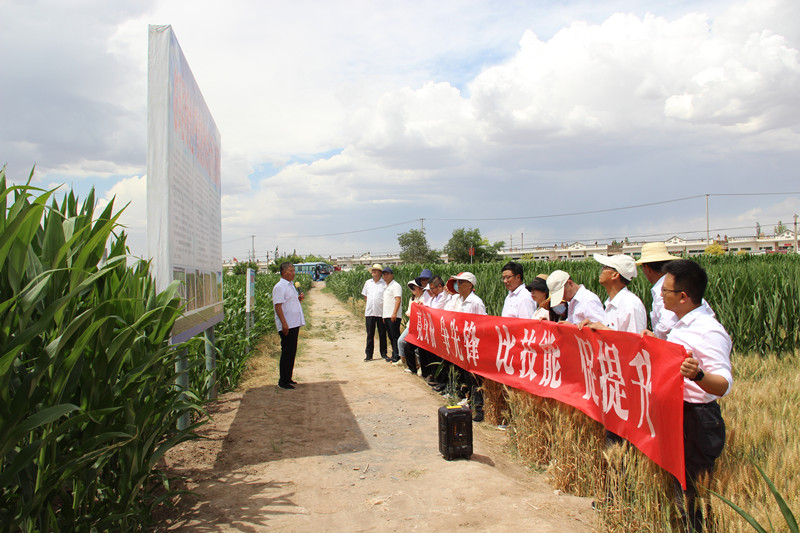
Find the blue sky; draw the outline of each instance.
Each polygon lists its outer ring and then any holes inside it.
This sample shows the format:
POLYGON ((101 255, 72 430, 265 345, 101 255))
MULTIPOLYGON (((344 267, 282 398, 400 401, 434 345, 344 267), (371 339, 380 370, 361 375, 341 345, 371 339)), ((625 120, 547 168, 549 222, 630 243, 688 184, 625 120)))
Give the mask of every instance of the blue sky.
POLYGON ((440 249, 456 227, 477 227, 489 240, 525 245, 632 238, 643 240, 706 234, 705 197, 708 193, 711 233, 742 235, 754 232, 756 222, 769 229, 800 211, 800 65, 800 8, 797 1, 596 2, 370 1, 311 2, 99 1, 68 2, 0 0, 0 59, 4 77, 0 89, 0 159, 10 179, 21 183, 36 164, 35 184, 43 187, 70 186, 83 196, 94 185, 102 198, 130 204, 123 218, 134 254, 145 255, 147 24, 171 24, 223 137, 223 255, 246 257, 254 234, 257 256, 276 249, 328 255, 397 251, 397 233, 420 227, 422 218, 431 245, 440 249), (660 202, 664 204, 598 213, 592 211, 660 202))

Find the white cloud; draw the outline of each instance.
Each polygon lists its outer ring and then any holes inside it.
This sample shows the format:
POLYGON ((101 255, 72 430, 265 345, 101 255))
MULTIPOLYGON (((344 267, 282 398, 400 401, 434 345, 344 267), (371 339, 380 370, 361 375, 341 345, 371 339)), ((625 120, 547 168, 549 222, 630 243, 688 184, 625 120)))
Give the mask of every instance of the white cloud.
MULTIPOLYGON (((308 240, 279 237, 330 234, 425 218, 430 239, 441 247, 454 227, 480 227, 496 241, 518 230, 532 236, 639 233, 698 222, 690 208, 672 204, 648 213, 491 222, 474 219, 561 213, 711 192, 792 189, 800 156, 800 47, 799 4, 791 0, 750 1, 737 4, 708 0, 690 4, 635 0, 606 3, 548 3, 436 2, 298 2, 279 4, 243 0, 224 3, 180 0, 168 2, 66 5, 14 1, 0 25, 0 57, 9 80, 0 87, 0 110, 9 126, 0 131, 0 152, 25 176, 35 161, 41 181, 89 181, 136 200, 130 224, 144 222, 145 122, 147 23, 172 25, 223 137, 223 236, 225 255, 239 255, 256 234, 258 250, 273 250, 276 244, 319 253, 395 249, 397 233, 415 225, 308 240)), ((731 222, 746 209, 731 200, 716 216, 731 222)), ((763 209, 772 209, 771 199, 757 199, 763 209)))

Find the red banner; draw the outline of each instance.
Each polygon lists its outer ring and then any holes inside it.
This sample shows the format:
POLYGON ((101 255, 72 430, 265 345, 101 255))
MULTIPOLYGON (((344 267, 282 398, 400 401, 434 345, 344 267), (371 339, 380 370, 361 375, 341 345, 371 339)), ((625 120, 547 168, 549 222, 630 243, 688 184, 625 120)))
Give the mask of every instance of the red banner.
POLYGON ((579 329, 572 324, 452 312, 426 307, 414 303, 406 341, 425 349, 475 374, 539 396, 552 398, 577 408, 613 432, 628 440, 656 463, 679 479, 685 488, 683 441, 683 378, 680 374, 680 365, 687 355, 683 346, 651 337, 641 337, 637 334, 604 330, 579 329))

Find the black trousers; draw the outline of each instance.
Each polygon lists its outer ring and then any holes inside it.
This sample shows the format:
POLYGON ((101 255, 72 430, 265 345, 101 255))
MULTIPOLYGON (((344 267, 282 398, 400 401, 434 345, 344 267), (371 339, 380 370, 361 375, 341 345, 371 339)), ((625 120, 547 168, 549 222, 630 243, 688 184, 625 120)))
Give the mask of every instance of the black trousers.
POLYGON ((296 356, 299 332, 300 326, 294 328, 290 328, 285 336, 281 330, 279 333, 281 340, 281 353, 279 365, 279 385, 289 385, 292 379, 294 365, 296 356))
POLYGON ((412 371, 415 375, 417 372, 417 347, 409 342, 404 342, 403 352, 405 352, 400 355, 405 357, 408 369, 412 371))
POLYGON ((676 502, 686 531, 693 533, 702 532, 710 521, 711 513, 711 501, 707 499, 704 507, 698 497, 697 484, 707 485, 713 475, 715 462, 720 455, 724 447, 726 432, 725 424, 720 412, 719 404, 714 401, 706 404, 696 404, 684 402, 684 439, 685 471, 687 488, 684 492, 676 478, 674 482, 676 502), (705 518, 703 511, 705 506, 705 518))
POLYGON ((390 318, 384 318, 384 325, 391 345, 392 353, 392 359, 395 361, 399 360, 398 341, 400 334, 400 329, 401 319, 399 318, 393 320, 390 318))
POLYGON ((379 348, 381 356, 385 358, 387 357, 387 343, 385 326, 382 317, 368 316, 366 318, 366 330, 367 336, 365 354, 367 359, 371 359, 373 357, 374 349, 374 337, 376 326, 377 326, 379 341, 379 348))

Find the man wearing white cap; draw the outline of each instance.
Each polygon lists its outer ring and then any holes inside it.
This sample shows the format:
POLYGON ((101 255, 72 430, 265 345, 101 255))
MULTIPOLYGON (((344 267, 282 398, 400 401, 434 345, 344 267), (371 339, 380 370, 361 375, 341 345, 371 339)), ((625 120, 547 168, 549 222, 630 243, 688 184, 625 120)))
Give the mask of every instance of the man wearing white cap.
MULTIPOLYGON (((635 333, 639 333, 647 329, 646 309, 640 299, 626 287, 637 274, 636 264, 632 257, 625 255, 608 256, 594 253, 593 258, 603 266, 599 276, 599 281, 609 295, 605 302, 605 316, 601 326, 614 330, 635 333)), ((588 324, 592 327, 597 327, 597 324, 588 324)), ((584 321, 584 326, 590 321, 584 321)))
POLYGON ((388 360, 387 353, 387 344, 386 331, 382 317, 383 313, 383 294, 387 285, 382 278, 383 268, 381 264, 373 264, 371 271, 372 278, 367 280, 364 285, 361 293, 365 300, 365 311, 366 331, 367 335, 365 352, 366 356, 365 361, 372 361, 374 350, 374 334, 377 325, 378 332, 380 353, 384 360, 388 360))
POLYGON ((476 277, 471 272, 462 272, 456 275, 451 276, 447 283, 448 287, 457 294, 451 311, 487 315, 486 310, 483 300, 473 291, 476 284, 476 277))
POLYGON ((603 306, 598 296, 581 285, 576 284, 570 277, 568 273, 562 270, 556 270, 547 277, 547 284, 550 294, 550 306, 558 314, 563 314, 563 308, 567 307, 567 321, 576 325, 581 323, 585 320, 592 322, 602 322, 605 315, 603 306))

